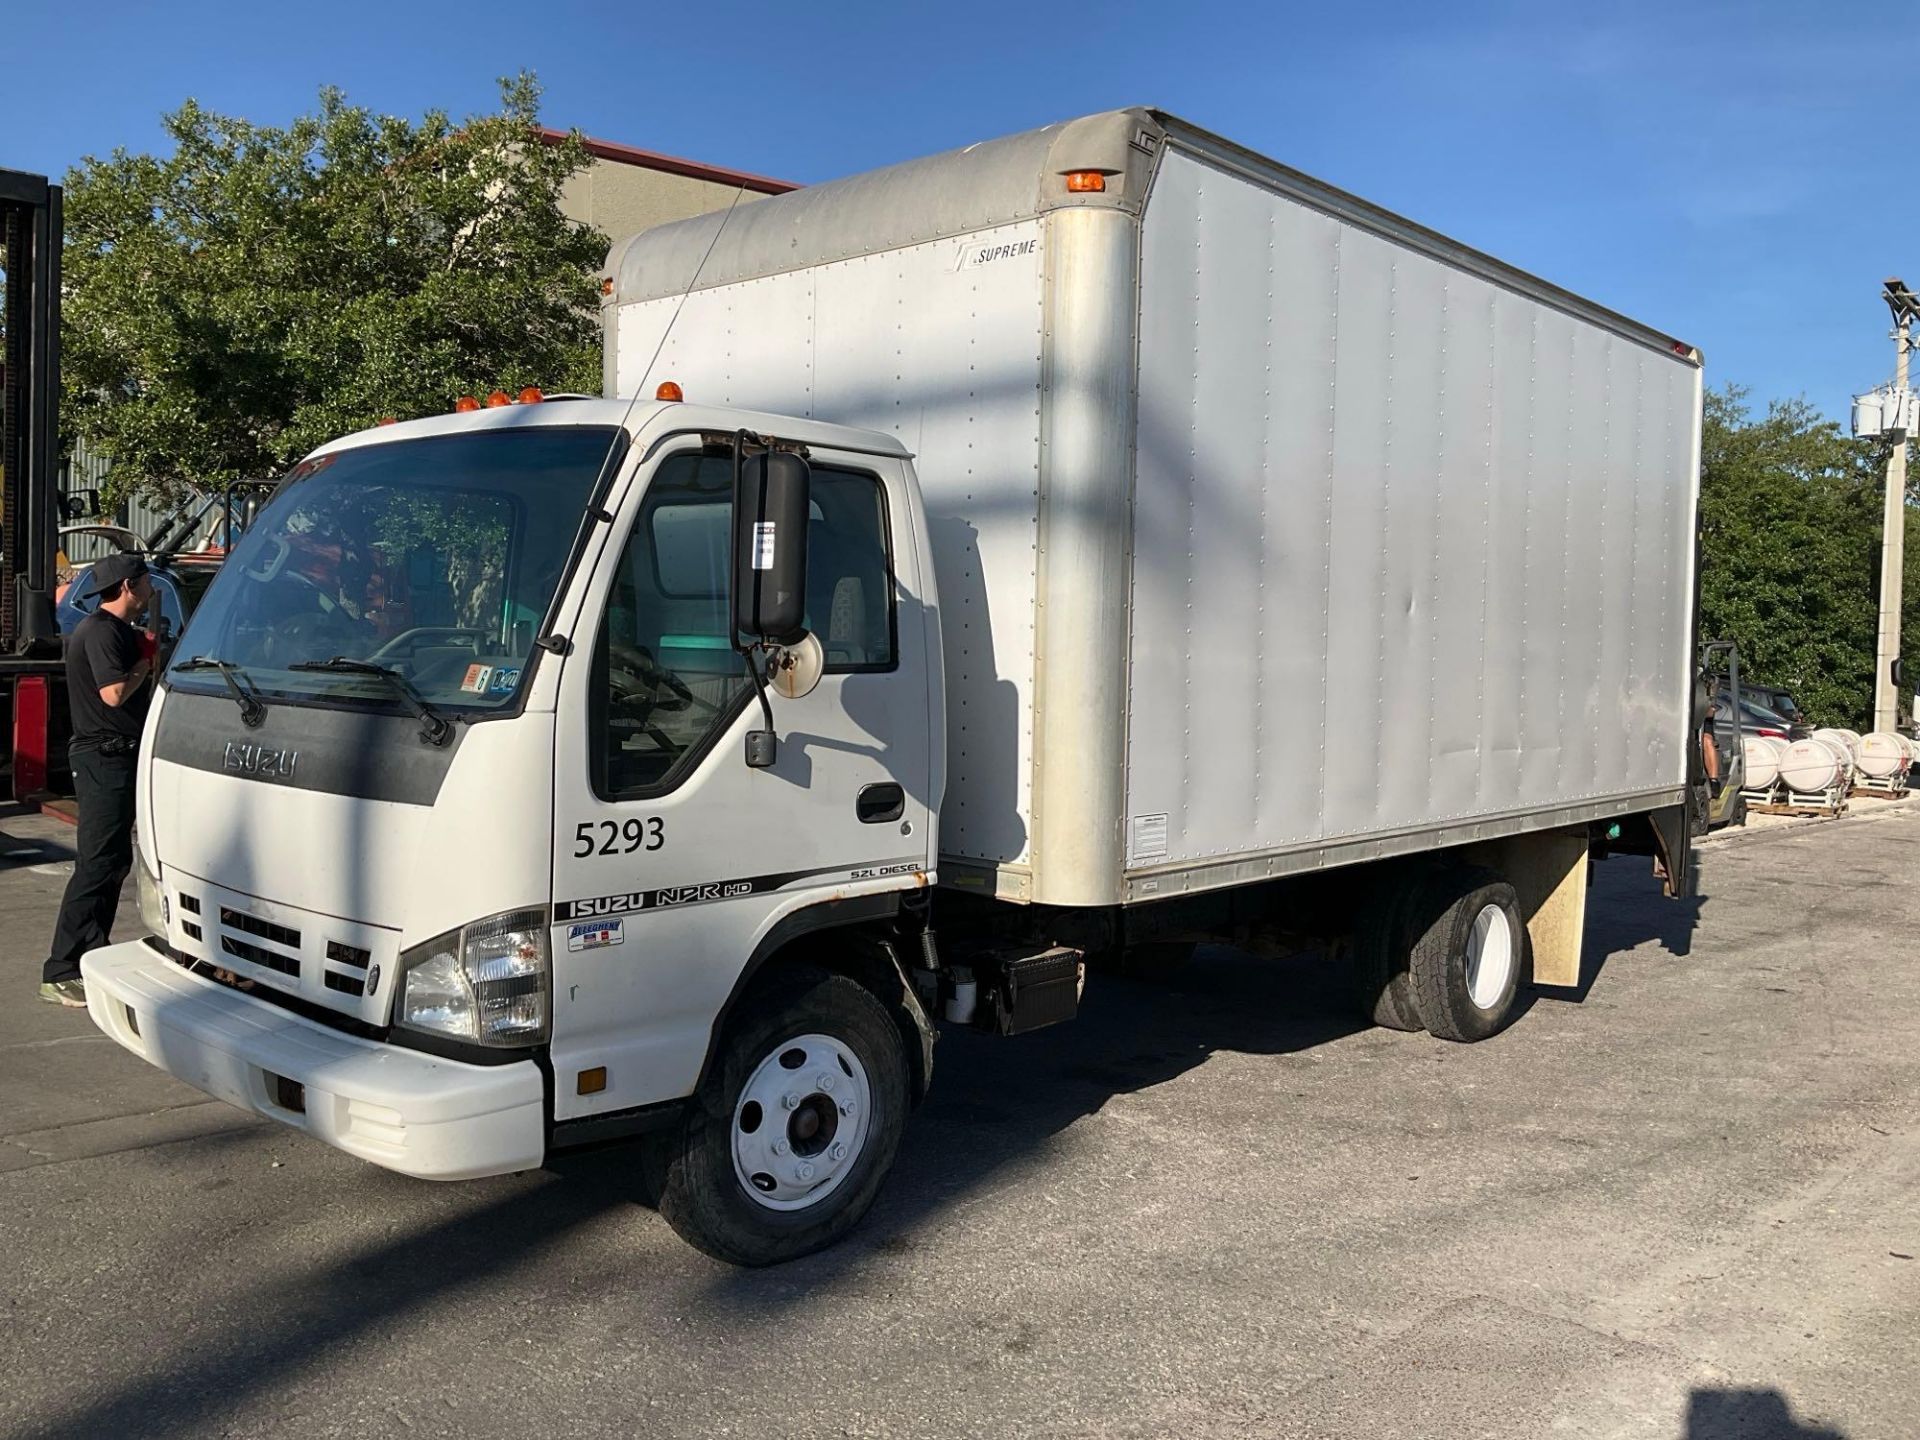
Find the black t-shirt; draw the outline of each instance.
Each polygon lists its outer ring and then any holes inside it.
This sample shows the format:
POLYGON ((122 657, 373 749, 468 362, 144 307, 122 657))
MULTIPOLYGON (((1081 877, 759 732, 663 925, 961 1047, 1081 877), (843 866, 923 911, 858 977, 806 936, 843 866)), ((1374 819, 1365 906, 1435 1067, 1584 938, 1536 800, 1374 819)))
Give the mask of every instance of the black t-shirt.
POLYGON ((69 637, 66 646, 67 675, 73 726, 72 750, 98 749, 104 742, 123 739, 138 742, 149 706, 152 684, 150 677, 142 680, 139 688, 118 707, 108 705, 100 696, 100 687, 123 682, 141 657, 140 633, 135 627, 102 609, 84 618, 69 637))

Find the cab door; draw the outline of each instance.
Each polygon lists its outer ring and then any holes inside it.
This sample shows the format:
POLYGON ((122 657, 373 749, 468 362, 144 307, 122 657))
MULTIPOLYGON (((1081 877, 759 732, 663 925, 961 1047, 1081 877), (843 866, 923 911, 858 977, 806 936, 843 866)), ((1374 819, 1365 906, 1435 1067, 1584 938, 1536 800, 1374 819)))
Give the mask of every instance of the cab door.
POLYGON ((793 700, 770 696, 779 754, 770 769, 746 766, 746 734, 763 726, 762 707, 730 632, 731 455, 689 445, 644 461, 617 506, 612 536, 586 586, 560 688, 555 754, 553 1059, 558 1120, 672 1100, 693 1090, 718 1015, 755 948, 781 920, 822 901, 923 886, 933 861, 928 659, 906 467, 898 460, 814 451, 808 533, 807 627, 824 646, 826 673, 813 693, 793 700), (585 1095, 578 1075, 605 1067, 604 1087, 585 1095))

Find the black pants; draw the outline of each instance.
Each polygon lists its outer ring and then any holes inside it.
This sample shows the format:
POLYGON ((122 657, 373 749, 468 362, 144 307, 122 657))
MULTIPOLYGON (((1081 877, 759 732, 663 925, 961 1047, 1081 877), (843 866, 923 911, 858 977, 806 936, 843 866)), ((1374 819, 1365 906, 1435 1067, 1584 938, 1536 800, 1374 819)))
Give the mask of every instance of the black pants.
POLYGON ((79 978, 82 954, 108 944, 122 886, 133 861, 132 835, 135 815, 136 753, 108 754, 83 749, 70 755, 79 813, 74 872, 66 888, 50 954, 43 967, 43 980, 53 982, 79 978))

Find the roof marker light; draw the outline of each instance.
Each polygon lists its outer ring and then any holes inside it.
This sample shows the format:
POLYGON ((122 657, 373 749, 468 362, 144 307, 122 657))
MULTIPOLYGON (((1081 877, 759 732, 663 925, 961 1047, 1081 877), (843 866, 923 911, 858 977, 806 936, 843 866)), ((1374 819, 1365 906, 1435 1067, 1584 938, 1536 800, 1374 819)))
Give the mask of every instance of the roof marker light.
POLYGON ((684 401, 684 393, 681 386, 676 382, 669 380, 661 383, 656 389, 656 401, 675 403, 684 401))
POLYGON ((522 389, 519 394, 518 403, 525 404, 541 403, 544 399, 543 393, 539 388, 530 386, 522 389))
POLYGON ((505 391, 496 389, 490 393, 485 403, 490 408, 504 407, 513 403, 511 398, 505 391))
POLYGON ((455 402, 454 409, 455 413, 466 413, 476 411, 481 408, 480 402, 474 396, 462 396, 455 402))

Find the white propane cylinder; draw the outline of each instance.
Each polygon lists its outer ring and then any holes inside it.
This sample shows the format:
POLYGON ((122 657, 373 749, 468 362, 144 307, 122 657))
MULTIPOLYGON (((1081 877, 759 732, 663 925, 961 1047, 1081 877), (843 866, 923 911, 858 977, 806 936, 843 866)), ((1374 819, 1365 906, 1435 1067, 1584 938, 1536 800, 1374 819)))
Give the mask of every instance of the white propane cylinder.
POLYGON ((1779 774, 1793 791, 1810 794, 1823 792, 1834 786, 1845 774, 1849 762, 1842 747, 1817 738, 1793 742, 1788 746, 1779 763, 1779 774))
POLYGON ((1769 790, 1779 778, 1781 762, 1788 748, 1785 743, 1772 737, 1749 735, 1743 738, 1744 766, 1744 784, 1747 789, 1769 790))
POLYGON ((1850 761, 1857 761, 1859 753, 1861 738, 1859 733, 1843 727, 1825 727, 1814 731, 1813 738, 1839 744, 1845 751, 1850 761))
POLYGON ((1877 779, 1887 779, 1899 774, 1909 766, 1908 744, 1900 735, 1884 732, 1873 732, 1862 737, 1857 762, 1861 774, 1877 779))

